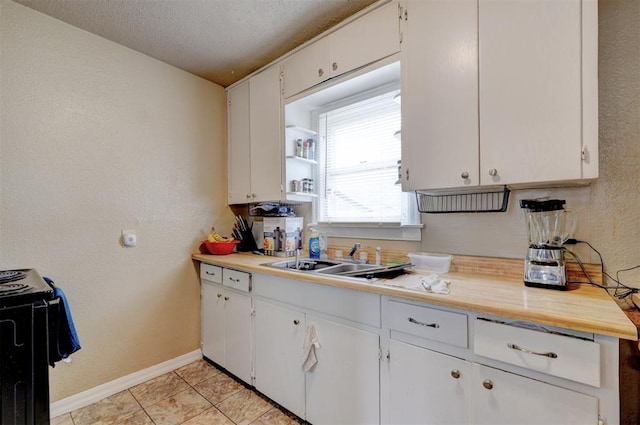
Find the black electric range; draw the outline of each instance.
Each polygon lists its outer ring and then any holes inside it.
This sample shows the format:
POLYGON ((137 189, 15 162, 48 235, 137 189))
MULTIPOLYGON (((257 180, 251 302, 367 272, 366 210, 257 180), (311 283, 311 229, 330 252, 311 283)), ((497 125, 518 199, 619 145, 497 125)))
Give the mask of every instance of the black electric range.
POLYGON ((36 301, 49 301, 53 299, 53 289, 40 275, 35 269, 18 269, 12 270, 0 271, 0 307, 20 305, 30 303, 36 301))
POLYGON ((60 301, 54 299, 54 290, 35 269, 0 270, 0 424, 48 425, 50 421, 49 416, 49 383, 48 378, 49 356, 49 341, 56 319, 60 301))

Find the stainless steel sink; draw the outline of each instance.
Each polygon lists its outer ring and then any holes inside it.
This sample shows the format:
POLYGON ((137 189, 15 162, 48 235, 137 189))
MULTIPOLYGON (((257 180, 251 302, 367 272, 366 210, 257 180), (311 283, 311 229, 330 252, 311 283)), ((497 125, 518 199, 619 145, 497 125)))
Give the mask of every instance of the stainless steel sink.
POLYGON ((381 268, 384 266, 377 265, 358 263, 343 263, 318 270, 318 273, 325 274, 340 274, 349 273, 381 268))
POLYGON ((286 269, 304 272, 307 271, 318 271, 324 269, 343 264, 339 261, 320 259, 303 258, 299 260, 298 266, 297 268, 295 259, 282 260, 277 262, 262 264, 265 266, 277 268, 286 269))
POLYGON ((326 275, 357 278, 365 278, 370 279, 378 277, 387 277, 391 278, 403 273, 405 269, 411 267, 411 264, 406 264, 389 266, 350 262, 346 260, 336 260, 320 259, 302 258, 298 260, 298 265, 296 268, 296 259, 290 259, 262 264, 264 266, 288 270, 303 273, 314 273, 326 275))

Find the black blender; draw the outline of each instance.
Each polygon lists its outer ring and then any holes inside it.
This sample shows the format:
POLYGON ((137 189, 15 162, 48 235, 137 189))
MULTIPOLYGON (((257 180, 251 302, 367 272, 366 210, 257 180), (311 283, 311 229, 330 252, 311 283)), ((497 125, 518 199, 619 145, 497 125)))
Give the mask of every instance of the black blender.
POLYGON ((576 213, 564 210, 565 200, 552 199, 546 200, 535 199, 533 200, 520 200, 520 207, 526 209, 526 220, 529 246, 525 260, 524 271, 524 282, 526 286, 565 290, 567 283, 563 244, 574 234, 577 223, 576 213))

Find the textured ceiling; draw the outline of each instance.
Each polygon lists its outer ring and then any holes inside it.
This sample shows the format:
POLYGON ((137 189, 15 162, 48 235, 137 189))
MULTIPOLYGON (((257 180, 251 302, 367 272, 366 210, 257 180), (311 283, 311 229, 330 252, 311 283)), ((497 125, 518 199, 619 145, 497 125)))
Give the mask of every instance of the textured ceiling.
POLYGON ((19 3, 72 25, 110 40, 226 87, 277 58, 376 1, 372 0, 14 0, 19 3))

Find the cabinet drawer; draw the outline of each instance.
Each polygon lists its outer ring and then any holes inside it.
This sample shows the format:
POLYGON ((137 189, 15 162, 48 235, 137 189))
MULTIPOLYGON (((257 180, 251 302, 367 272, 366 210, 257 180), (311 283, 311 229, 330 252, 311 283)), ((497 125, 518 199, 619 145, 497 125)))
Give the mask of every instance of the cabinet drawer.
POLYGON ((229 287, 242 291, 246 292, 250 292, 251 288, 251 274, 246 272, 228 269, 225 268, 223 271, 223 285, 229 287))
POLYGON ((200 279, 205 280, 212 282, 222 284, 223 275, 221 267, 208 264, 204 263, 201 263, 200 268, 200 279))
POLYGON ((476 319, 474 330, 474 352, 478 355, 563 378, 597 387, 600 387, 600 347, 598 343, 572 337, 516 327, 484 320, 476 319))
POLYGON ((469 347, 468 346, 467 316, 464 314, 449 312, 436 309, 408 304, 390 300, 387 306, 388 319, 390 329, 425 338, 465 348, 469 347))

